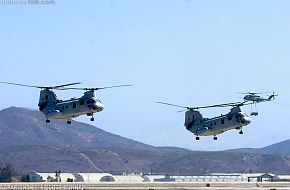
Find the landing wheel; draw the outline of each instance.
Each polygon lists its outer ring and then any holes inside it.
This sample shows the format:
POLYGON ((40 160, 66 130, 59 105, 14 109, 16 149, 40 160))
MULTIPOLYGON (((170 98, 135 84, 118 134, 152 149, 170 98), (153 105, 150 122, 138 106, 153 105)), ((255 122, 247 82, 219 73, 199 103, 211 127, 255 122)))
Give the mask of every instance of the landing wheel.
POLYGON ((90 120, 90 121, 94 121, 94 120, 93 116, 90 120))
POLYGON ((47 118, 46 123, 50 123, 50 120, 48 119, 47 118))
POLYGON ((197 141, 200 140, 200 137, 196 136, 196 138, 195 138, 197 141))
POLYGON ((215 135, 213 138, 213 140, 217 140, 218 139, 215 135))
POLYGON ((239 130, 239 134, 243 134, 243 133, 242 129, 240 132, 239 130))
POLYGON ((71 121, 69 120, 68 119, 67 124, 71 124, 71 121))

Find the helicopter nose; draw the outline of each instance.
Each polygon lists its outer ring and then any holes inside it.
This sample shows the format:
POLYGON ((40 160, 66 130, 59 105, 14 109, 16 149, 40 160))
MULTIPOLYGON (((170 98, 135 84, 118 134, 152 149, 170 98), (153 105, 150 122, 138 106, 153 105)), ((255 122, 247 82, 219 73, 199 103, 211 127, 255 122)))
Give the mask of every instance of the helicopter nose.
POLYGON ((251 118, 249 117, 244 117, 241 121, 241 123, 247 125, 251 123, 251 118))
POLYGON ((97 105, 98 111, 102 111, 104 109, 104 105, 101 103, 97 103, 97 105))

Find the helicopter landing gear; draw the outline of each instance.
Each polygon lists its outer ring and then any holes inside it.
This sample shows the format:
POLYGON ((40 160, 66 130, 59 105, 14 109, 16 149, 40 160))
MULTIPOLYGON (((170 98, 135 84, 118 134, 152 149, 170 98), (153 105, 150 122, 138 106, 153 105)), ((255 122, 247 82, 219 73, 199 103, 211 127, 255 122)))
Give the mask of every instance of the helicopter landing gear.
POLYGON ((94 121, 94 117, 92 116, 90 119, 90 121, 94 121))
POLYGON ((213 140, 217 140, 218 139, 215 135, 213 138, 213 140))
POLYGON ((241 134, 243 134, 242 128, 239 132, 239 134, 243 135, 241 134))
POLYGON ((46 119, 46 123, 50 123, 50 120, 48 119, 46 119))
POLYGON ((67 120, 67 124, 71 124, 71 121, 69 120, 67 120))
POLYGON ((197 141, 201 139, 199 138, 201 137, 197 136, 195 138, 197 141))

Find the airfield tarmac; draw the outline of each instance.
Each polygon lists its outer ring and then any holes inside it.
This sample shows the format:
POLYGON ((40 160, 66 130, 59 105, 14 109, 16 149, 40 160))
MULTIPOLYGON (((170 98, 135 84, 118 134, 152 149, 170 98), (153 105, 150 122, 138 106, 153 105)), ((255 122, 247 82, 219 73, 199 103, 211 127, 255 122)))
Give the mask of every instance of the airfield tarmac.
POLYGON ((254 190, 290 190, 290 182, 212 182, 214 183, 208 182, 158 182, 128 183, 116 183, 112 182, 92 183, 84 183, 74 182, 70 183, 66 182, 61 183, 53 182, 48 183, 44 182, 36 183, 33 182, 29 183, 0 183, 0 189, 3 190, 64 190, 124 190, 172 190, 201 190, 205 189, 210 190, 221 190, 225 189, 238 190, 243 190, 247 189, 254 190))

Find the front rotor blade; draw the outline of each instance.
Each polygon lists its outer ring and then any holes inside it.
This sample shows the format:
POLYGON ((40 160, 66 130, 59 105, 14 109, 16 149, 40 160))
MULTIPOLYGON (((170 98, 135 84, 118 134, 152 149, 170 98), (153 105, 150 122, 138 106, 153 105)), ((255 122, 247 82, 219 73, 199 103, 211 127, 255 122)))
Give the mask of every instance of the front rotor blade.
POLYGON ((105 87, 95 88, 95 90, 107 89, 112 88, 125 87, 132 86, 134 85, 116 85, 118 86, 113 86, 105 87))

